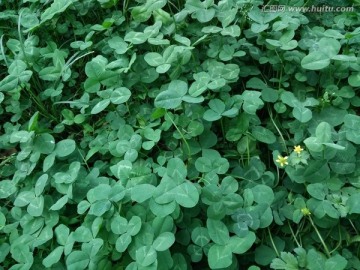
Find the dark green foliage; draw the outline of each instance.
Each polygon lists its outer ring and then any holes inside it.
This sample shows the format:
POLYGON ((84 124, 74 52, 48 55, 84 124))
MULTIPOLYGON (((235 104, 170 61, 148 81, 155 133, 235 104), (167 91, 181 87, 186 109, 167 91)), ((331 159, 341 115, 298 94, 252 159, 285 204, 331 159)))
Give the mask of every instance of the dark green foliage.
POLYGON ((351 7, 350 1, 271 1, 271 5, 286 9, 270 13, 263 1, 231 0, 181 0, 177 1, 157 0, 4 0, 0 5, 0 269, 124 269, 128 270, 175 269, 327 269, 360 269, 360 194, 360 99, 358 93, 360 85, 360 30, 359 1, 355 1, 352 11, 320 13, 288 9, 320 5, 351 7))

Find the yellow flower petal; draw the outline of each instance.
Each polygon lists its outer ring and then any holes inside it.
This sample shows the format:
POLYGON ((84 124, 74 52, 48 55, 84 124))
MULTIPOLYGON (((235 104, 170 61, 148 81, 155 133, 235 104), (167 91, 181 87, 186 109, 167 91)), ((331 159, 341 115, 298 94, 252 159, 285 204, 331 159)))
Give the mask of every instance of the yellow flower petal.
POLYGON ((295 153, 300 154, 304 149, 299 145, 295 146, 294 147, 294 152, 297 152, 295 153))
POLYGON ((289 158, 286 156, 284 157, 280 155, 278 155, 278 160, 277 158, 276 162, 279 163, 282 168, 284 165, 288 165, 287 159, 289 158))
POLYGON ((310 210, 306 207, 304 208, 302 208, 301 211, 304 216, 308 216, 312 214, 311 213, 310 210))

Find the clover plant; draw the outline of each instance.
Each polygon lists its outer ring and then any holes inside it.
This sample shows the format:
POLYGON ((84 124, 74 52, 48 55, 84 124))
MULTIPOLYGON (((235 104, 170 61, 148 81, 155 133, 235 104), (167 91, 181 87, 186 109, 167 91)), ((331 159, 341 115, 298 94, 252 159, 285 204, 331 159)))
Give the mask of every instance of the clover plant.
POLYGON ((0 269, 69 269, 183 270, 188 269, 310 269, 360 269, 360 42, 360 1, 226 0, 5 0, 0 4, 0 269), (289 7, 325 6, 348 8, 345 12, 303 12, 299 9, 290 12, 289 7), (283 7, 274 13, 270 7, 283 7))

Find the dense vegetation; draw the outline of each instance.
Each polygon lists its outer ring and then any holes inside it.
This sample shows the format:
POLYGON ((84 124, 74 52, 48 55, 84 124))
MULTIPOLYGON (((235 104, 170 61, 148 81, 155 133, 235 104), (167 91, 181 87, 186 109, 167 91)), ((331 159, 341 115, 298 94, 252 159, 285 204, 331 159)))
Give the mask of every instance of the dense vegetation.
POLYGON ((275 0, 268 4, 286 7, 321 5, 354 7, 348 12, 309 13, 284 10, 270 13, 262 0, 14 0, 2 0, 0 7, 0 269, 95 269, 141 270, 160 269, 294 269, 327 270, 360 269, 360 96, 360 8, 349 1, 315 1, 275 0))

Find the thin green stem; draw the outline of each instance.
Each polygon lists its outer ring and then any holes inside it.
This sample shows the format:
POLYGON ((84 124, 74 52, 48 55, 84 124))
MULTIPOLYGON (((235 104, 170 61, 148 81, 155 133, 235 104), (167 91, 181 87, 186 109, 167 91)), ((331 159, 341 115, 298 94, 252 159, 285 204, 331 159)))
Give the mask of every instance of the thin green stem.
POLYGON ((272 116, 272 113, 270 109, 268 107, 268 111, 270 118, 270 119, 278 133, 281 139, 283 146, 284 150, 288 155, 289 153, 287 149, 285 140, 280 130, 276 124, 272 116))
MULTIPOLYGON (((303 231, 304 223, 305 225, 305 221, 306 220, 302 219, 299 226, 298 226, 297 230, 295 234, 295 237, 298 237, 299 233, 303 231)), ((302 241, 300 236, 299 244, 300 242, 300 245, 302 245, 302 241)))
POLYGON ((333 250, 330 251, 330 255, 331 254, 337 250, 341 245, 342 241, 342 237, 340 224, 338 224, 338 227, 339 239, 338 243, 333 250))
POLYGON ((249 140, 249 139, 248 135, 246 138, 247 138, 247 164, 249 164, 250 156, 249 140))
POLYGON ((177 11, 178 12, 180 12, 180 9, 174 4, 170 1, 168 1, 169 10, 172 12, 170 5, 174 7, 177 11))
POLYGON ((278 251, 276 246, 273 240, 272 235, 270 231, 269 227, 267 227, 268 232, 271 243, 275 252, 278 257, 280 257, 280 255, 279 251, 278 251))
POLYGON ((240 155, 240 158, 242 167, 246 166, 245 165, 243 155, 240 155))
POLYGON ((310 215, 308 215, 309 220, 316 233, 317 234, 322 245, 325 251, 326 254, 330 259, 331 255, 331 254, 329 250, 320 233, 317 227, 314 223, 310 215))
POLYGON ((300 243, 299 243, 295 234, 292 228, 291 227, 290 223, 288 220, 288 225, 291 232, 292 236, 298 247, 301 247, 300 243))
POLYGON ((82 58, 90 54, 94 53, 94 51, 89 51, 91 52, 88 52, 82 55, 78 56, 77 57, 78 53, 75 54, 71 57, 69 59, 65 64, 62 69, 61 74, 62 75, 66 70, 68 68, 72 65, 77 61, 82 58))
POLYGON ((179 0, 177 0, 178 8, 179 11, 181 9, 181 5, 179 0))
POLYGON ((29 66, 29 62, 27 58, 27 56, 25 52, 25 49, 23 39, 21 32, 21 22, 22 10, 19 15, 18 22, 18 31, 19 39, 21 50, 24 56, 24 59, 27 65, 29 66))
POLYGON ((225 131, 223 123, 223 119, 221 117, 220 121, 221 129, 223 137, 224 140, 225 138, 225 131))
POLYGON ((3 43, 3 39, 4 35, 2 35, 0 39, 0 47, 3 58, 7 67, 9 67, 9 64, 8 64, 4 50, 3 43))
POLYGON ((167 112, 165 113, 169 116, 168 117, 174 126, 175 128, 179 133, 186 147, 188 152, 189 160, 191 159, 191 152, 190 147, 188 143, 183 134, 178 127, 169 114, 167 112))
POLYGON ((123 14, 125 17, 125 13, 127 12, 128 3, 129 1, 128 0, 124 0, 123 3, 123 14))
POLYGON ((359 234, 359 232, 358 231, 351 220, 349 218, 348 220, 349 222, 356 233, 358 236, 359 234))
POLYGON ((277 174, 277 182, 275 183, 275 187, 279 184, 280 180, 280 173, 279 168, 280 167, 276 166, 277 174))
POLYGON ((194 47, 203 40, 207 38, 208 34, 205 34, 205 35, 201 37, 192 44, 191 46, 194 47))
POLYGON ((32 99, 36 104, 37 105, 39 110, 42 115, 46 117, 50 117, 52 120, 57 121, 57 119, 51 114, 47 111, 42 103, 34 94, 28 87, 26 87, 27 91, 32 99))
POLYGON ((81 157, 83 161, 89 172, 91 171, 91 170, 88 164, 87 163, 86 159, 85 158, 79 149, 77 149, 79 154, 80 154, 81 157))

